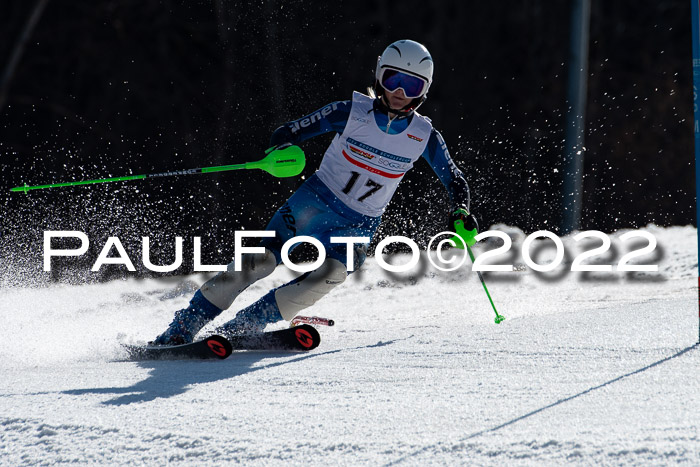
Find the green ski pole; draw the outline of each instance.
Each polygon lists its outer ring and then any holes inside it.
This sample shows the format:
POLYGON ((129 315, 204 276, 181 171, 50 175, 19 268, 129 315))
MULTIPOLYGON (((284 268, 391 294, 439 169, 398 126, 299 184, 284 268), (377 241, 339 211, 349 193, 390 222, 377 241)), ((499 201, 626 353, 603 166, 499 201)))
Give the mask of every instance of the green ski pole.
POLYGON ((278 178, 295 176, 300 174, 303 170, 305 165, 305 154, 298 146, 288 146, 281 149, 269 148, 266 152, 266 157, 258 161, 239 164, 180 170, 153 174, 125 176, 99 179, 31 186, 23 186, 11 188, 11 192, 26 192, 33 190, 113 182, 145 179, 149 178, 219 172, 246 169, 261 169, 278 178))
MULTIPOLYGON (((494 322, 498 324, 505 320, 505 317, 499 314, 495 306, 491 296, 485 283, 485 281, 480 271, 476 271, 479 278, 488 298, 493 309, 496 315, 494 322)), ((473 263, 475 259, 470 247, 466 245, 468 253, 473 263)))
MULTIPOLYGON (((471 237, 473 240, 473 234, 465 229, 464 224, 462 220, 455 220, 455 228, 456 236, 452 237, 452 240, 455 244, 457 248, 462 248, 459 241, 455 241, 459 238, 465 245, 472 263, 474 264, 475 258, 467 240, 471 237)), ((505 320, 505 317, 499 314, 495 306, 491 296, 485 283, 485 281, 480 271, 476 271, 479 278, 491 305, 496 315, 494 322, 498 324, 505 320)))

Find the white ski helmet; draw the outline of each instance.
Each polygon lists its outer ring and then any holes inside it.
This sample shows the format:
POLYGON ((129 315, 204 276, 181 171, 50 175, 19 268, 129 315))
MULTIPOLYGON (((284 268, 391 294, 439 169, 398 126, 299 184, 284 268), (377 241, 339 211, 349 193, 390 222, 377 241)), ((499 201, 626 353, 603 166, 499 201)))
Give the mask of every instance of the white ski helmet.
POLYGON ((419 43, 411 40, 399 40, 389 45, 378 59, 375 75, 375 91, 379 96, 384 89, 392 92, 399 88, 403 89, 407 97, 411 97, 420 100, 409 107, 414 108, 422 103, 432 82, 434 65, 430 54, 426 47, 419 43), (396 75, 396 71, 406 73, 402 80, 402 75, 396 75), (411 81, 410 77, 419 78, 411 81))

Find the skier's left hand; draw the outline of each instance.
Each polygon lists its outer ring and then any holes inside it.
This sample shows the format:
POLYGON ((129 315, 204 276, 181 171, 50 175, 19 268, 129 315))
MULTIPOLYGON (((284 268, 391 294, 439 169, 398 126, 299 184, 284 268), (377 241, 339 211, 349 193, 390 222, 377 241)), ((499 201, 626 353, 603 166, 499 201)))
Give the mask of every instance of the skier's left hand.
POLYGON ((478 223, 475 217, 471 214, 463 207, 458 207, 450 214, 449 223, 449 229, 455 231, 459 237, 461 237, 468 246, 473 246, 476 242, 475 238, 478 233, 478 223))

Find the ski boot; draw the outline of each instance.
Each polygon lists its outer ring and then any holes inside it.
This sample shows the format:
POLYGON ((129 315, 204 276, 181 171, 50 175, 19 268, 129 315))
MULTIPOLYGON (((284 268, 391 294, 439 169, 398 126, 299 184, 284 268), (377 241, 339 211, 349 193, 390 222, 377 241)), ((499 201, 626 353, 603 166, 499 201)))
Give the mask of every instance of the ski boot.
POLYGON ((217 334, 221 334, 225 336, 235 336, 252 333, 259 333, 263 331, 267 324, 274 323, 283 320, 275 299, 275 291, 271 291, 256 302, 250 305, 236 314, 235 318, 225 323, 214 331, 217 334))
POLYGON ((154 345, 179 345, 191 343, 196 335, 206 324, 212 320, 223 311, 211 303, 202 295, 201 291, 197 291, 191 300, 188 307, 177 311, 173 320, 166 331, 157 337, 151 344, 154 345))

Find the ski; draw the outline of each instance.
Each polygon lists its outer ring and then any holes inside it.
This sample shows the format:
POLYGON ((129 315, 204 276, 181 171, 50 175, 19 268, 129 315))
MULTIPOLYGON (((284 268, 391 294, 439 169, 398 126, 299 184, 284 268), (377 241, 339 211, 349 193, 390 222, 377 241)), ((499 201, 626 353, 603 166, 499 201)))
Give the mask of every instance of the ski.
POLYGON ((315 328, 307 324, 303 324, 289 328, 276 331, 272 331, 253 334, 247 334, 229 337, 230 342, 234 350, 285 350, 308 351, 316 348, 320 343, 320 335, 315 328))
POLYGON ((170 346, 164 345, 124 345, 130 360, 136 361, 147 360, 214 359, 224 359, 231 355, 233 350, 267 350, 308 351, 314 349, 320 344, 320 335, 314 327, 305 324, 275 331, 225 337, 218 335, 212 335, 202 340, 187 344, 170 346))
POLYGON ((124 345, 127 351, 130 360, 138 361, 143 360, 169 360, 192 359, 225 359, 231 354, 232 350, 231 343, 224 337, 217 335, 213 335, 202 340, 187 344, 170 346, 158 345, 124 345))

